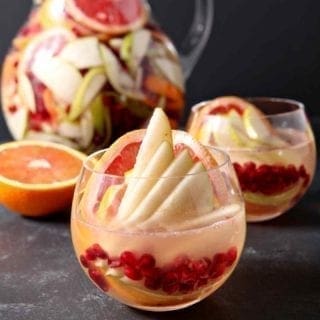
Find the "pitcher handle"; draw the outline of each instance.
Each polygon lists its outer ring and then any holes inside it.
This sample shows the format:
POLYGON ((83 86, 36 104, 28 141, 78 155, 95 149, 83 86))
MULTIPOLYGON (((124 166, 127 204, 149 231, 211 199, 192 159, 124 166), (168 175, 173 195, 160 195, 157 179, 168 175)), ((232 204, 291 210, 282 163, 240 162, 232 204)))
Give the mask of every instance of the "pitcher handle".
POLYGON ((195 0, 195 11, 192 23, 190 28, 178 51, 179 51, 181 61, 183 68, 185 79, 188 79, 191 74, 201 55, 205 47, 210 36, 213 23, 214 13, 214 0, 195 0))

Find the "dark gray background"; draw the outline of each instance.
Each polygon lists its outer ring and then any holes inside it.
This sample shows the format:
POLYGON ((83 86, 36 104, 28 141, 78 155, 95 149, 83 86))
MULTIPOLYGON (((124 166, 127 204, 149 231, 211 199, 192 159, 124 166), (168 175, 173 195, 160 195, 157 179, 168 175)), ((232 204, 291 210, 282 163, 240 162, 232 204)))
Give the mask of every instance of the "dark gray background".
MULTIPOLYGON (((274 96, 294 98, 305 102, 309 115, 320 115, 319 101, 320 87, 320 1, 316 0, 215 0, 215 16, 213 30, 207 47, 187 84, 187 109, 185 113, 186 118, 190 106, 199 101, 221 95, 234 94, 245 96, 274 96)), ((181 39, 185 33, 192 14, 193 0, 150 0, 154 12, 163 26, 176 42, 181 39)), ((25 19, 31 5, 31 0, 0 0, 0 30, 1 34, 0 49, 0 61, 2 61, 13 36, 25 19)), ((0 116, 0 126, 4 125, 0 116)))
MULTIPOLYGON (((249 224, 245 249, 238 266, 228 282, 213 295, 195 306, 181 311, 157 314, 138 311, 120 304, 98 291, 85 276, 77 262, 71 243, 69 227, 69 215, 59 215, 41 220, 24 219, 0 206, 0 320, 139 320, 143 319, 206 320, 320 320, 320 314, 320 174, 319 169, 309 191, 298 205, 280 218, 265 223, 249 224)), ((216 0, 216 13, 214 27, 209 44, 187 85, 189 106, 198 101, 225 94, 237 94, 246 96, 265 95, 295 98, 305 102, 309 113, 315 116, 312 120, 316 137, 320 137, 320 124, 318 102, 320 79, 320 0, 216 0)), ((2 60, 12 38, 24 20, 30 6, 31 0, 0 0, 0 59, 2 60)), ((192 0, 152 0, 157 15, 166 21, 167 28, 176 40, 182 37, 190 15, 178 5, 192 8, 192 0)), ((2 119, 0 119, 0 141, 5 139, 7 132, 2 119)))

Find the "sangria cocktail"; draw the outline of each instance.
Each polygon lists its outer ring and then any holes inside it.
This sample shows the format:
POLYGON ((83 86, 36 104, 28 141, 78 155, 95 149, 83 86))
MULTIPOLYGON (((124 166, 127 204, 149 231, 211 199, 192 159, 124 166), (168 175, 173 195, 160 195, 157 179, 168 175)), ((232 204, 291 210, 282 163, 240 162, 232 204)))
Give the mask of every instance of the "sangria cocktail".
POLYGON ((204 144, 216 146, 228 151, 238 176, 246 205, 247 221, 259 221, 271 219, 280 215, 295 205, 309 187, 315 171, 316 154, 314 137, 302 103, 293 100, 272 98, 253 98, 246 100, 236 97, 223 97, 210 101, 201 103, 193 107, 191 116, 188 125, 188 131, 204 144))
POLYGON ((228 156, 223 151, 214 149, 208 150, 186 133, 181 131, 171 131, 168 120, 160 109, 156 109, 148 128, 130 132, 120 138, 108 149, 100 151, 88 157, 84 165, 75 193, 73 205, 71 226, 73 243, 77 257, 88 277, 103 291, 125 304, 141 309, 156 311, 174 310, 189 306, 205 298, 219 288, 231 274, 238 262, 244 245, 246 225, 243 199, 235 172, 228 156))

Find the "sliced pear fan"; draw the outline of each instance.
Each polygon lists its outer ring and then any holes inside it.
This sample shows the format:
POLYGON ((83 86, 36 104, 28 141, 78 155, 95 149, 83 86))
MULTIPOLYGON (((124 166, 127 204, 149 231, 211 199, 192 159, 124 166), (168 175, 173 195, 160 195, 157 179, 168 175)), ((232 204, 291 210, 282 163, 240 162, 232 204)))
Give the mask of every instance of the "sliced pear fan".
POLYGON ((187 150, 183 150, 173 161, 167 169, 162 175, 163 179, 159 179, 153 187, 141 202, 139 206, 136 209, 131 215, 126 222, 126 227, 136 226, 140 223, 151 217, 151 216, 161 204, 169 195, 177 185, 180 181, 183 176, 190 170, 193 165, 193 162, 187 150))
POLYGON ((212 189, 212 186, 210 178, 201 162, 196 162, 189 172, 170 194, 168 198, 164 200, 160 206, 147 221, 143 224, 143 228, 156 228, 161 227, 165 229, 169 229, 171 224, 180 225, 178 224, 188 220, 192 220, 205 214, 212 212, 215 206, 212 189))
POLYGON ((34 92, 30 81, 28 77, 23 73, 18 78, 18 86, 19 94, 20 96, 22 101, 31 112, 36 112, 36 106, 34 92))
POLYGON ((28 124, 28 111, 25 107, 20 107, 14 113, 7 111, 5 107, 4 109, 7 115, 6 116, 6 122, 10 131, 12 134, 14 139, 16 140, 20 140, 24 138, 25 136, 28 124))
POLYGON ((174 157, 173 152, 172 146, 167 141, 163 141, 158 148, 143 172, 137 181, 135 181, 135 177, 131 178, 134 185, 134 191, 129 191, 132 190, 130 180, 128 187, 128 192, 126 192, 123 198, 117 215, 117 219, 124 221, 127 217, 131 216, 132 213, 143 200, 153 186, 172 161, 174 157))

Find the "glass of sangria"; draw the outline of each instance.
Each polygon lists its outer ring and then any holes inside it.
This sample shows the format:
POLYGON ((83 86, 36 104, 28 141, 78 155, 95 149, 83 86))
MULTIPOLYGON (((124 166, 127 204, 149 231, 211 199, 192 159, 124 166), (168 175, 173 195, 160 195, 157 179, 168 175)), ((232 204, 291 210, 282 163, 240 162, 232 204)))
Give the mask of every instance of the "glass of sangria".
POLYGON ((224 151, 213 148, 206 149, 185 132, 177 131, 173 133, 174 156, 164 173, 157 177, 158 172, 165 161, 155 164, 156 155, 149 161, 144 171, 152 172, 151 176, 133 174, 131 169, 135 159, 139 159, 138 150, 145 130, 138 130, 127 134, 108 149, 97 152, 88 157, 84 164, 75 192, 72 211, 71 226, 73 244, 78 259, 87 276, 104 292, 122 303, 140 309, 154 311, 164 311, 180 309, 195 304, 215 291, 227 280, 239 261, 245 239, 246 225, 244 204, 237 177, 229 157, 224 151))
POLYGON ((277 217, 292 208, 305 193, 310 185, 315 172, 316 156, 316 150, 314 136, 309 122, 307 118, 304 105, 300 102, 288 99, 263 97, 259 97, 244 99, 233 97, 221 97, 211 101, 203 102, 193 107, 187 126, 189 132, 203 143, 220 147, 229 153, 239 180, 245 201, 247 221, 252 222, 264 221, 277 217))

